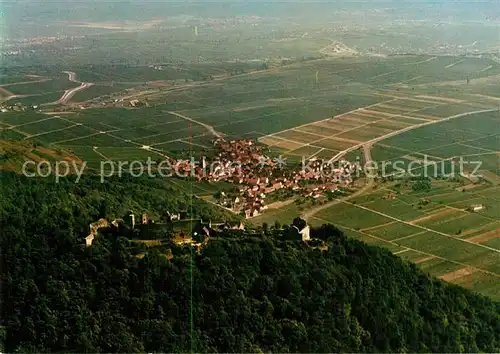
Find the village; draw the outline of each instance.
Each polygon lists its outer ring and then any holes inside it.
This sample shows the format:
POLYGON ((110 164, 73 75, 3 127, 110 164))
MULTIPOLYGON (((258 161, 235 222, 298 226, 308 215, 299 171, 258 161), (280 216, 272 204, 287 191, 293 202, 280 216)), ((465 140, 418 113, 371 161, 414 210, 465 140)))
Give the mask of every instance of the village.
POLYGON ((321 200, 351 186, 357 173, 360 169, 359 163, 351 163, 345 160, 340 161, 334 165, 328 164, 321 160, 313 158, 298 165, 287 166, 286 159, 269 157, 262 151, 262 147, 250 139, 229 141, 219 138, 213 143, 217 151, 215 168, 207 170, 205 159, 203 166, 194 166, 189 160, 172 161, 183 173, 188 173, 199 181, 205 180, 211 182, 225 182, 232 183, 238 186, 238 193, 219 192, 215 197, 217 204, 236 214, 241 215, 248 219, 258 216, 268 209, 267 200, 279 201, 286 194, 289 198, 306 197, 315 200, 321 200), (289 193, 281 193, 285 191, 289 193))

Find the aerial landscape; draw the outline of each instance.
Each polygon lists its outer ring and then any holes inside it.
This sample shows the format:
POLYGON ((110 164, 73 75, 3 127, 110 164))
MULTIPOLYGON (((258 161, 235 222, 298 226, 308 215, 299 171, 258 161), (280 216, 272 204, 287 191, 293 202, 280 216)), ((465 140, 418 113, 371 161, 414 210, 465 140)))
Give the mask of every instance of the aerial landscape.
POLYGON ((425 1, 340 2, 207 1, 187 2, 93 1, 89 0, 50 2, 20 0, 1 2, 0 69, 0 223, 2 259, 0 349, 4 352, 500 352, 500 31, 499 2, 425 1))

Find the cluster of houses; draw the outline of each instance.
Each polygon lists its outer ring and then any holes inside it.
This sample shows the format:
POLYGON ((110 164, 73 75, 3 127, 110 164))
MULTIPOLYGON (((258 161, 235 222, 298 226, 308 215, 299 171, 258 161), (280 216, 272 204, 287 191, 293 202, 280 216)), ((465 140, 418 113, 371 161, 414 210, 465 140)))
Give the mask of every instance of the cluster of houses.
POLYGON ((136 99, 129 101, 129 106, 135 108, 143 107, 147 107, 149 106, 147 101, 143 101, 136 99))
POLYGON ((230 200, 223 194, 219 201, 224 207, 229 207, 236 213, 241 214, 248 218, 257 216, 264 212, 267 208, 265 201, 268 195, 283 189, 292 190, 296 195, 310 197, 317 199, 323 197, 327 191, 334 192, 338 191, 340 187, 349 187, 353 181, 353 174, 359 167, 344 160, 335 166, 327 165, 322 160, 314 159, 307 161, 307 166, 286 168, 279 166, 278 161, 263 154, 261 147, 255 144, 251 139, 227 141, 219 138, 214 144, 219 150, 218 157, 221 161, 223 166, 230 166, 230 168, 217 170, 207 177, 209 181, 227 181, 240 185, 239 194, 230 200), (233 161, 239 161, 238 167, 234 167, 233 161))
POLYGON ((6 102, 0 105, 0 112, 4 113, 7 112, 22 112, 31 110, 36 109, 38 109, 38 105, 31 106, 27 106, 19 102, 17 103, 11 104, 7 104, 7 102, 6 102))
POLYGON ((218 151, 216 158, 209 166, 204 156, 201 164, 196 165, 188 160, 171 161, 179 173, 183 175, 213 182, 225 181, 239 186, 237 195, 227 195, 223 192, 217 201, 220 205, 248 218, 256 217, 267 209, 265 201, 269 194, 286 189, 291 191, 297 196, 310 197, 316 199, 324 197, 327 192, 336 192, 342 187, 348 187, 352 184, 354 172, 361 167, 342 160, 334 166, 314 158, 308 161, 306 166, 287 167, 281 166, 278 160, 265 155, 260 146, 250 139, 238 140, 231 140, 217 139, 214 144, 218 151))

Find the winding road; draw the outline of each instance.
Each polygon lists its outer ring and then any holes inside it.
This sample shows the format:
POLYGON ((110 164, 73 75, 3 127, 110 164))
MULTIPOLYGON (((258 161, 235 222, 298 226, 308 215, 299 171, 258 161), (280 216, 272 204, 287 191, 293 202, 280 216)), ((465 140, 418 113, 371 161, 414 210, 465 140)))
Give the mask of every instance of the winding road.
POLYGON ((52 102, 43 104, 44 106, 51 105, 65 104, 66 103, 78 92, 86 89, 94 85, 93 83, 87 83, 79 81, 76 78, 76 73, 69 71, 64 71, 62 72, 68 74, 68 78, 70 82, 80 83, 80 86, 70 89, 66 90, 59 100, 52 102))

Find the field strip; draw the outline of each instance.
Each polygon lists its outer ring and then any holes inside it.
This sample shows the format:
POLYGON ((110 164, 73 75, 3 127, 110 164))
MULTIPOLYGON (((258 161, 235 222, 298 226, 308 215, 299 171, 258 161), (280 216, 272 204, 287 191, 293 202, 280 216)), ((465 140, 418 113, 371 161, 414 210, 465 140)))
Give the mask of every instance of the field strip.
POLYGON ((73 138, 60 141, 54 142, 53 143, 54 145, 72 141, 77 140, 88 138, 96 135, 100 135, 100 133, 98 132, 91 134, 85 136, 73 138))
POLYGON ((16 96, 15 95, 15 94, 11 92, 4 88, 5 87, 0 86, 0 92, 2 92, 5 96, 10 97, 16 96))
MULTIPOLYGON (((459 142, 458 145, 460 145, 466 147, 474 148, 479 150, 483 150, 489 152, 491 154, 495 154, 499 152, 489 149, 484 148, 476 146, 466 145, 468 144, 463 144, 459 142)), ((474 156, 474 154, 470 154, 468 155, 459 155, 462 156, 474 156)), ((483 154, 482 154, 480 155, 485 155, 483 154)))
MULTIPOLYGON (((51 117, 41 119, 36 121, 29 122, 16 125, 13 125, 8 128, 4 128, 1 130, 6 130, 20 127, 32 124, 39 123, 45 121, 60 118, 56 116, 49 116, 51 117)), ((72 124, 75 124, 73 121, 72 124)))
MULTIPOLYGON (((374 121, 341 131, 323 139, 319 139, 303 145, 300 147, 310 146, 321 141, 328 139, 334 138, 338 136, 358 129, 367 126, 381 122, 390 122, 392 118, 400 116, 401 115, 392 115, 392 113, 390 118, 384 118, 380 117, 381 119, 374 121)), ((411 130, 408 128, 414 128, 414 126, 409 126, 399 130, 393 131, 387 134, 392 134, 400 131, 411 130)), ((372 146, 374 144, 369 141, 365 141, 355 145, 359 147, 368 143, 372 146)), ((407 112, 405 113, 410 113, 417 112, 428 107, 424 108, 419 108, 415 110, 407 112)), ((342 116, 345 116, 350 113, 354 113, 352 111, 338 116, 332 119, 337 119, 342 116)), ((368 106, 371 107, 379 105, 383 105, 386 102, 383 102, 368 106)), ((324 120, 306 124, 307 125, 315 124, 326 121, 324 120)), ((366 107, 358 109, 361 110, 366 110, 366 107)), ((434 123, 435 121, 423 123, 422 124, 430 123, 434 123)), ((384 112, 373 111, 376 113, 382 113, 384 112)), ((328 162, 332 162, 335 157, 328 162)), ((439 104, 433 107, 441 106, 439 104)), ((387 101, 391 102, 395 100, 393 100, 387 101)), ((282 132, 278 132, 277 135, 282 132)), ((262 137, 261 139, 267 137, 262 137)), ((343 153, 341 151, 339 154, 343 153)))
POLYGON ((414 263, 416 264, 420 264, 437 258, 434 256, 425 256, 427 257, 420 258, 415 260, 414 263))
POLYGON ((440 276, 439 277, 440 279, 449 282, 451 282, 458 279, 469 276, 474 272, 474 268, 473 270, 472 267, 465 267, 449 273, 447 273, 440 276))
POLYGON ((39 133, 34 135, 30 135, 24 138, 23 140, 31 139, 32 138, 37 137, 48 134, 52 133, 66 130, 77 126, 79 125, 75 124, 74 125, 58 129, 50 131, 39 133))
POLYGON ((482 186, 482 184, 476 184, 473 183, 455 188, 455 191, 462 191, 464 190, 469 191, 476 188, 480 186, 482 186))
POLYGON ((144 144, 141 144, 134 141, 133 140, 125 139, 121 137, 114 135, 110 134, 107 132, 105 132, 106 135, 114 138, 118 140, 132 144, 138 146, 144 146, 144 144))
POLYGON ((374 104, 364 107, 360 107, 350 111, 337 115, 333 117, 329 117, 325 119, 317 121, 315 121, 304 124, 291 128, 280 131, 275 133, 269 134, 263 137, 271 136, 288 131, 306 126, 312 124, 326 121, 348 115, 348 114, 356 112, 362 109, 367 108, 378 105, 378 104, 382 103, 395 101, 397 99, 392 99, 384 102, 378 102, 374 104))
POLYGON ((295 202, 296 198, 292 198, 284 201, 279 201, 272 203, 268 205, 268 209, 278 209, 291 204, 295 202))
POLYGON ((324 138, 328 138, 328 136, 323 135, 311 132, 305 131, 299 129, 295 129, 296 132, 308 134, 313 135, 324 138))
POLYGON ((432 100, 428 100, 416 98, 416 96, 402 96, 398 99, 405 101, 405 100, 410 101, 424 103, 431 104, 435 104, 436 102, 432 100))
POLYGON ((105 123, 99 122, 99 124, 103 125, 105 127, 113 129, 115 131, 125 130, 126 129, 116 127, 105 123))
MULTIPOLYGON (((456 261, 442 257, 437 255, 412 248, 406 246, 402 246, 392 241, 390 241, 365 233, 359 231, 345 226, 339 225, 342 229, 344 229, 359 233, 382 242, 390 244, 394 246, 403 247, 407 249, 421 254, 430 257, 432 257, 452 263, 465 267, 469 267, 480 272, 491 275, 497 278, 500 278, 500 274, 489 271, 484 269, 478 268, 462 262, 456 261)), ((313 217, 314 219, 322 221, 330 225, 332 222, 323 218, 313 217)))
POLYGON ((378 142, 386 139, 390 137, 398 135, 402 133, 422 127, 434 124, 445 121, 477 114, 497 111, 497 109, 486 109, 488 110, 483 110, 463 113, 448 117, 442 119, 438 121, 433 121, 420 124, 401 129, 373 139, 363 143, 354 146, 341 152, 332 158, 329 162, 335 161, 350 152, 359 149, 362 145, 367 144, 374 144, 378 142))
MULTIPOLYGON (((313 146, 317 143, 328 139, 334 138, 340 135, 359 129, 370 125, 378 122, 385 121, 385 119, 381 119, 373 122, 368 122, 368 123, 341 131, 340 132, 324 138, 313 141, 309 143, 300 143, 303 144, 301 147, 309 146, 313 146)), ((363 142, 357 145, 362 145, 366 143, 367 142, 363 142)))
POLYGON ((93 152, 97 154, 106 160, 112 160, 106 156, 99 151, 98 152, 98 147, 94 146, 96 147, 93 147, 93 152))
POLYGON ((496 186, 496 185, 500 184, 500 175, 499 177, 500 170, 497 169, 496 173, 493 172, 488 170, 480 170, 478 171, 482 173, 482 178, 496 186))
POLYGON ((417 62, 409 63, 405 63, 401 65, 403 66, 407 66, 421 64, 429 62, 434 60, 438 58, 437 56, 433 56, 435 57, 428 58, 428 59, 417 62))
POLYGON ((57 112, 56 111, 50 112, 45 112, 44 110, 43 114, 50 115, 72 115, 76 113, 76 112, 71 111, 57 112))
POLYGON ((181 119, 177 120, 171 121, 170 122, 158 123, 144 126, 145 129, 149 129, 149 128, 161 126, 170 124, 174 123, 178 123, 184 121, 181 119))
POLYGON ((321 148, 321 149, 317 151, 317 152, 312 155, 308 157, 308 159, 312 159, 313 158, 317 155, 325 150, 325 148, 321 148))
MULTIPOLYGON (((259 116, 250 118, 243 119, 232 121, 228 123, 217 125, 214 127, 217 128, 224 127, 232 125, 239 123, 251 121, 256 120, 267 117, 281 114, 289 112, 295 111, 295 108, 291 108, 289 109, 288 109, 272 113, 259 116)), ((288 129, 271 134, 268 135, 271 135, 277 134, 279 133, 297 128, 298 127, 294 127, 289 129, 288 129)), ((328 118, 324 120, 331 119, 329 118, 328 118)), ((305 124, 301 126, 308 125, 306 124, 305 124)))
POLYGON ((175 141, 177 141, 182 142, 187 144, 196 146, 201 147, 207 149, 210 147, 201 144, 190 142, 183 139, 179 139, 175 141))
POLYGON ((486 242, 490 240, 495 239, 500 237, 500 229, 496 229, 496 230, 491 231, 478 235, 468 238, 467 237, 466 240, 474 243, 478 243, 486 242))
MULTIPOLYGON (((144 145, 131 141, 133 140, 129 140, 110 134, 108 132, 100 131, 94 128, 85 125, 81 123, 75 123, 75 122, 62 117, 58 118, 61 119, 73 124, 75 124, 75 126, 81 126, 86 128, 92 131, 94 131, 98 134, 93 134, 90 136, 100 134, 106 134, 109 136, 119 140, 139 146, 143 146, 144 145)), ((85 137, 79 137, 75 139, 69 139, 62 142, 64 142, 81 139, 85 137)), ((109 132, 114 132, 115 131, 111 131, 109 132)))
MULTIPOLYGON (((267 136, 263 137, 258 139, 262 139, 262 141, 268 141, 277 140, 294 143, 300 145, 305 144, 305 143, 278 136, 273 136, 273 137, 268 139, 267 136)), ((277 144, 267 144, 266 142, 266 144, 271 146, 275 146, 277 144)), ((304 146, 300 146, 299 148, 303 147, 304 146)), ((292 151, 297 149, 292 149, 294 150, 289 150, 292 151)), ((317 147, 320 148, 322 147, 317 147)), ((279 144, 279 141, 278 142, 279 144)))
POLYGON ((489 70, 493 68, 493 65, 491 65, 489 66, 484 68, 478 71, 477 73, 481 73, 489 70))
POLYGON ((392 85, 398 85, 405 84, 418 79, 422 78, 424 76, 417 76, 408 80, 403 81, 391 84, 392 85))
POLYGON ((211 134, 218 138, 222 138, 223 134, 219 132, 216 131, 213 126, 206 124, 196 120, 183 115, 175 112, 169 111, 168 113, 179 117, 183 119, 187 120, 191 122, 199 125, 203 127, 208 130, 211 134))
POLYGON ((500 134, 496 133, 489 135, 484 135, 477 138, 468 139, 455 142, 447 144, 442 145, 438 145, 431 148, 432 149, 428 149, 417 151, 422 153, 424 152, 433 149, 439 149, 439 148, 451 146, 457 144, 461 144, 465 142, 472 142, 474 141, 492 137, 496 136, 500 136, 500 134))
POLYGON ((465 61, 467 59, 464 59, 460 60, 454 63, 450 64, 446 66, 445 65, 445 69, 451 68, 465 61))
POLYGON ((396 221, 428 231, 434 233, 463 242, 476 245, 478 247, 484 248, 497 253, 500 253, 500 250, 487 246, 468 241, 464 239, 457 237, 435 230, 425 227, 421 225, 411 223, 391 216, 359 205, 351 203, 347 201, 341 201, 341 203, 347 204, 364 210, 369 211, 374 213, 396 221))
POLYGON ((411 238, 413 238, 413 237, 421 235, 427 232, 428 231, 423 231, 413 234, 402 237, 392 240, 394 242, 395 242, 411 238))
POLYGON ((410 119, 418 121, 423 121, 427 122, 436 120, 439 117, 433 117, 433 119, 427 118, 418 117, 405 115, 406 114, 402 114, 395 118, 401 117, 402 118, 410 119))
POLYGON ((175 133, 187 131, 190 129, 188 128, 185 128, 181 129, 165 132, 158 133, 150 135, 144 136, 142 136, 134 138, 134 140, 141 139, 145 139, 150 138, 167 134, 171 133, 175 133))
POLYGON ((420 114, 415 114, 415 112, 412 116, 408 116, 404 114, 400 116, 403 117, 413 119, 429 121, 434 121, 442 119, 442 117, 433 116, 420 114))
MULTIPOLYGON (((402 152, 410 154, 414 154, 419 153, 419 152, 402 148, 396 146, 379 143, 377 146, 401 151, 402 152)), ((401 156, 397 156, 397 158, 399 158, 404 155, 399 155, 401 156)), ((443 158, 439 158, 440 161, 443 158)), ((429 156, 428 154, 427 156, 429 156)))
MULTIPOLYGON (((155 149, 151 147, 162 145, 163 145, 179 141, 180 140, 182 140, 178 138, 176 139, 169 140, 167 141, 163 141, 156 143, 151 144, 150 147, 150 148, 155 149)), ((207 133, 203 133, 201 134, 192 136, 193 139, 201 137, 206 137, 207 135, 207 133)), ((134 144, 142 147, 144 145, 131 141, 127 141, 126 139, 126 142, 130 142, 134 144)), ((161 151, 163 151, 164 150, 158 149, 156 150, 161 151)))
POLYGON ((455 211, 457 211, 456 210, 447 206, 446 206, 433 213, 416 219, 409 221, 410 224, 417 224, 415 223, 431 220, 437 217, 446 215, 455 211))
POLYGON ((11 129, 11 130, 24 136, 27 137, 29 136, 29 134, 20 130, 16 129, 11 129))
POLYGON ((0 85, 0 88, 8 87, 12 86, 30 84, 40 83, 43 82, 51 81, 54 79, 48 78, 46 79, 35 80, 29 81, 17 82, 0 85))
MULTIPOLYGON (((491 152, 487 153, 483 153, 464 155, 458 156, 454 156, 447 158, 443 158, 438 161, 430 161, 427 165, 423 166, 418 166, 414 168, 409 169, 408 172, 420 169, 427 166, 439 163, 443 164, 444 162, 453 160, 458 157, 464 158, 465 157, 483 156, 485 155, 498 154, 495 152, 491 152)), ((488 181, 493 184, 497 185, 500 181, 500 175, 489 170, 483 170, 481 169, 475 172, 480 172, 484 174, 478 176, 488 181)), ((391 175, 390 176, 394 176, 394 173, 391 175)), ((433 197, 435 196, 431 196, 431 198, 433 197)))
POLYGON ((373 76, 374 77, 369 77, 368 80, 378 78, 387 76, 401 71, 403 70, 396 70, 394 71, 393 71, 377 75, 373 76))
POLYGON ((444 102, 449 103, 463 103, 467 102, 467 101, 456 99, 448 98, 439 96, 425 95, 418 95, 417 98, 426 98, 432 100, 444 102))
POLYGON ((482 94, 471 94, 471 95, 479 97, 481 97, 493 100, 500 100, 500 97, 491 96, 482 94))
POLYGON ((392 221, 384 224, 378 225, 372 227, 361 229, 361 231, 365 232, 367 231, 374 230, 379 228, 388 226, 396 223, 394 222, 396 221, 392 221))
MULTIPOLYGON (((371 116, 372 117, 379 118, 383 119, 392 118, 399 116, 399 114, 385 112, 379 111, 368 110, 364 108, 362 108, 360 113, 371 116)), ((384 108, 384 106, 383 104, 379 104, 380 107, 384 108)))

